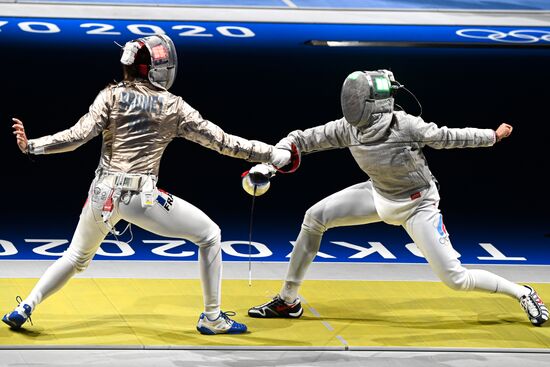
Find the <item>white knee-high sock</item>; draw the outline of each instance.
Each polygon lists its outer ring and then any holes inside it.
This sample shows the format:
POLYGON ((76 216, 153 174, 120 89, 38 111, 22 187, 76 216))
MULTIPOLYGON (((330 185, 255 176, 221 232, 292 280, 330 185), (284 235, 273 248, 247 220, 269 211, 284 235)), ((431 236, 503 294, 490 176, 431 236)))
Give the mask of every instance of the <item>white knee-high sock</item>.
POLYGON ((27 304, 34 310, 37 305, 64 286, 67 282, 76 272, 74 265, 64 256, 53 263, 42 276, 29 295, 22 303, 27 304))
POLYGON ((200 274, 204 300, 205 312, 204 312, 209 319, 216 319, 220 313, 221 293, 222 261, 221 248, 221 240, 219 235, 209 243, 209 244, 199 246, 199 260, 200 274))
POLYGON ((467 270, 473 282, 473 289, 482 291, 486 291, 494 293, 500 293, 509 295, 518 299, 522 296, 528 294, 529 290, 525 287, 512 282, 488 271, 476 269, 467 270))
POLYGON ((298 290, 309 267, 318 252, 323 234, 302 228, 299 234, 292 252, 285 280, 280 293, 281 298, 287 302, 293 302, 298 296, 298 290))

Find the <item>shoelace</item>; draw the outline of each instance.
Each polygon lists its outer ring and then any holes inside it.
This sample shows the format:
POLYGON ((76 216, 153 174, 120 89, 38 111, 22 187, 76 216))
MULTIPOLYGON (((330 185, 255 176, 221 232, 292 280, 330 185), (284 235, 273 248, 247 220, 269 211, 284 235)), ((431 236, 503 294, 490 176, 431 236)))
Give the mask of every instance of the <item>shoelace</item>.
POLYGON ((256 307, 259 308, 282 302, 282 300, 279 295, 274 295, 276 296, 272 296, 270 300, 259 306, 256 307))
POLYGON ((540 316, 540 312, 538 307, 536 303, 531 295, 526 295, 521 301, 521 305, 522 305, 524 309, 526 309, 531 316, 536 317, 540 316))
POLYGON ((258 307, 258 308, 272 305, 277 304, 283 304, 289 307, 293 307, 296 304, 299 299, 298 297, 294 302, 290 303, 284 300, 280 295, 281 294, 278 294, 274 296, 273 295, 271 300, 259 306, 258 307))
MULTIPOLYGON (((20 306, 23 300, 22 299, 20 296, 16 296, 16 299, 15 297, 17 304, 18 302, 18 307, 20 306)), ((31 318, 29 314, 27 317, 32 326, 33 326, 33 323, 31 318)))
POLYGON ((220 311, 220 317, 224 319, 228 324, 232 324, 233 323, 233 319, 232 321, 229 316, 235 316, 236 314, 236 312, 232 311, 228 311, 226 312, 220 311))

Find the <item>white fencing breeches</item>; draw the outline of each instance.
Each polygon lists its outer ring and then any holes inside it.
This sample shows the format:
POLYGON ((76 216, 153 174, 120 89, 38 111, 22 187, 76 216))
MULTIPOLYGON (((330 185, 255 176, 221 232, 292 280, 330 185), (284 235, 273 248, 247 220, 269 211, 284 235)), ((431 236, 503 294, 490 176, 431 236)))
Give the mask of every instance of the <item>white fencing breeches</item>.
POLYGON ((375 209, 370 182, 355 185, 331 195, 317 203, 306 212, 301 229, 292 252, 281 296, 291 303, 297 296, 297 289, 302 282, 309 266, 319 251, 321 240, 325 231, 334 227, 365 224, 381 221, 375 209), (289 294, 287 298, 284 297, 289 294))
MULTIPOLYGON (((447 286, 457 290, 477 290, 504 293, 518 298, 526 292, 526 288, 484 270, 470 270, 463 267, 458 259, 449 239, 438 208, 439 198, 436 187, 431 188, 423 191, 418 203, 413 208, 408 202, 403 202, 402 210, 407 211, 406 216, 396 211, 390 221, 395 225, 395 218, 402 218, 400 222, 425 257, 434 272, 447 286)), ((381 215, 388 216, 388 207, 377 207, 386 204, 376 198, 371 180, 347 188, 324 199, 313 206, 306 212, 302 226, 293 250, 284 284, 281 291, 281 297, 288 302, 294 301, 309 266, 318 252, 323 233, 330 228, 364 224, 382 221, 381 215)), ((393 210, 399 211, 399 203, 393 202, 388 206, 393 210)))
MULTIPOLYGON (((191 204, 177 197, 163 192, 158 191, 154 194, 157 200, 152 207, 142 207, 139 193, 132 196, 128 203, 119 202, 115 209, 109 222, 114 226, 121 218, 153 233, 163 236, 174 238, 183 238, 196 244, 199 248, 199 265, 206 313, 210 316, 216 316, 220 310, 222 264, 221 253, 221 237, 219 227, 203 212, 191 204), (163 206, 158 200, 163 201, 163 206)), ((85 270, 107 234, 109 230, 101 218, 101 210, 94 206, 91 200, 88 200, 81 213, 79 222, 68 249, 55 263, 50 266, 38 282, 30 294, 23 302, 30 305, 34 309, 39 303, 58 290, 76 273, 85 270)))

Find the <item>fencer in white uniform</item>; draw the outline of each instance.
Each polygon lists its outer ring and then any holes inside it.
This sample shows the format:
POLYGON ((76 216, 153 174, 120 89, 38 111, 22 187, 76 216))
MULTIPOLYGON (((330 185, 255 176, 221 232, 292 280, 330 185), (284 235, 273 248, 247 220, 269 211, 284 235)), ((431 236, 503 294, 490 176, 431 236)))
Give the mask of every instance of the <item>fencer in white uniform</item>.
POLYGON ((204 299, 204 312, 200 315, 197 328, 202 334, 241 333, 246 332, 246 326, 233 320, 220 310, 222 269, 220 228, 202 211, 185 200, 156 188, 160 161, 166 147, 174 138, 182 137, 223 154, 253 162, 270 162, 276 165, 285 165, 290 157, 290 152, 258 141, 248 140, 225 133, 220 127, 205 119, 180 97, 168 92, 175 79, 177 68, 177 54, 172 40, 165 35, 146 37, 131 41, 124 46, 121 60, 125 76, 124 81, 108 86, 100 92, 87 113, 73 127, 49 136, 27 140, 22 121, 15 119, 14 130, 20 150, 30 154, 50 154, 72 151, 101 133, 103 141, 99 165, 89 191, 89 195, 68 250, 47 270, 30 293, 13 312, 5 315, 3 321, 13 328, 19 328, 42 301, 60 289, 74 274, 85 270, 107 234, 114 232, 116 223, 121 219, 159 235, 190 240, 199 247, 200 276, 204 299))
MULTIPOLYGON (((439 127, 402 111, 394 111, 393 91, 401 87, 389 71, 381 70, 373 72, 354 72, 347 77, 342 87, 341 100, 344 118, 302 131, 293 131, 278 143, 277 147, 289 149, 294 144, 301 154, 336 148, 349 148, 358 165, 371 178, 367 181, 357 184, 331 195, 312 206, 306 213, 292 253, 286 277, 280 293, 271 301, 248 310, 251 317, 300 317, 303 311, 298 296, 298 290, 311 263, 318 252, 323 233, 330 228, 381 222, 404 227, 441 281, 452 289, 468 291, 474 290, 506 294, 519 300, 533 325, 540 325, 548 320, 548 310, 538 295, 531 287, 517 284, 484 270, 468 269, 462 266, 452 246, 438 206, 440 199, 435 179, 428 167, 422 148, 426 146, 439 149, 489 147, 511 134, 513 128, 507 124, 501 124, 496 131, 489 129, 439 127)), ((257 165, 251 169, 251 173, 269 176, 274 172, 266 165, 257 165)))

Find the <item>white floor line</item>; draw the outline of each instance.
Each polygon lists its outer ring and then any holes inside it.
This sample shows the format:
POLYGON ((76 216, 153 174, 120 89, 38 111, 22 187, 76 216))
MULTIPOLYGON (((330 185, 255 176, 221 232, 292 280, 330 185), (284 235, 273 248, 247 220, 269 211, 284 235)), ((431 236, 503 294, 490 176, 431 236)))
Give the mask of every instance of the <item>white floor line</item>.
POLYGON ((293 8, 297 8, 299 7, 295 4, 294 4, 292 0, 282 0, 288 7, 293 8))
POLYGON ((428 352, 439 353, 477 353, 500 354, 523 354, 546 355, 550 356, 550 349, 538 348, 496 348, 440 347, 430 347, 426 346, 416 347, 375 346, 371 347, 348 346, 346 340, 340 337, 347 347, 341 346, 255 346, 239 345, 227 346, 205 345, 200 346, 172 345, 118 345, 114 346, 104 345, 0 345, 0 351, 13 350, 96 350, 114 351, 135 350, 163 351, 167 350, 182 351, 200 351, 204 350, 215 351, 322 351, 338 351, 361 352, 415 352, 424 353, 428 352))
MULTIPOLYGON (((314 262, 307 271, 306 280, 347 280, 370 281, 439 281, 427 264, 371 263, 320 263, 314 262)), ((139 261, 117 260, 94 260, 86 271, 77 275, 78 278, 115 278, 178 279, 199 279, 199 274, 198 262, 194 261, 139 261)), ((550 266, 516 265, 466 265, 465 268, 475 268, 487 270, 514 282, 539 283, 550 283, 550 266)), ((54 260, 0 260, 0 278, 39 278, 54 260)), ((253 280, 282 280, 288 266, 288 262, 255 262, 254 267, 253 280)), ((223 279, 248 279, 248 262, 223 262, 223 279)))
MULTIPOLYGON (((308 302, 300 295, 299 296, 299 297, 307 306, 310 311, 314 316, 318 317, 323 325, 331 332, 335 330, 327 321, 323 320, 322 321, 322 317, 318 311, 308 302)), ((349 345, 345 339, 341 336, 336 334, 336 338, 343 344, 345 350, 349 350, 349 345)))
POLYGON ((449 367, 515 367, 519 366, 540 367, 548 367, 548 354, 506 352, 477 352, 465 353, 461 351, 440 352, 436 351, 400 351, 382 350, 360 351, 327 349, 266 349, 250 348, 238 350, 214 349, 215 347, 208 350, 161 349, 143 350, 87 350, 83 349, 65 350, 0 350, 0 366, 24 366, 33 365, 58 367, 63 366, 86 366, 149 367, 153 365, 160 366, 199 366, 220 367, 231 366, 250 367, 255 366, 292 367, 301 366, 334 367, 383 366, 406 367, 444 366, 449 367))

